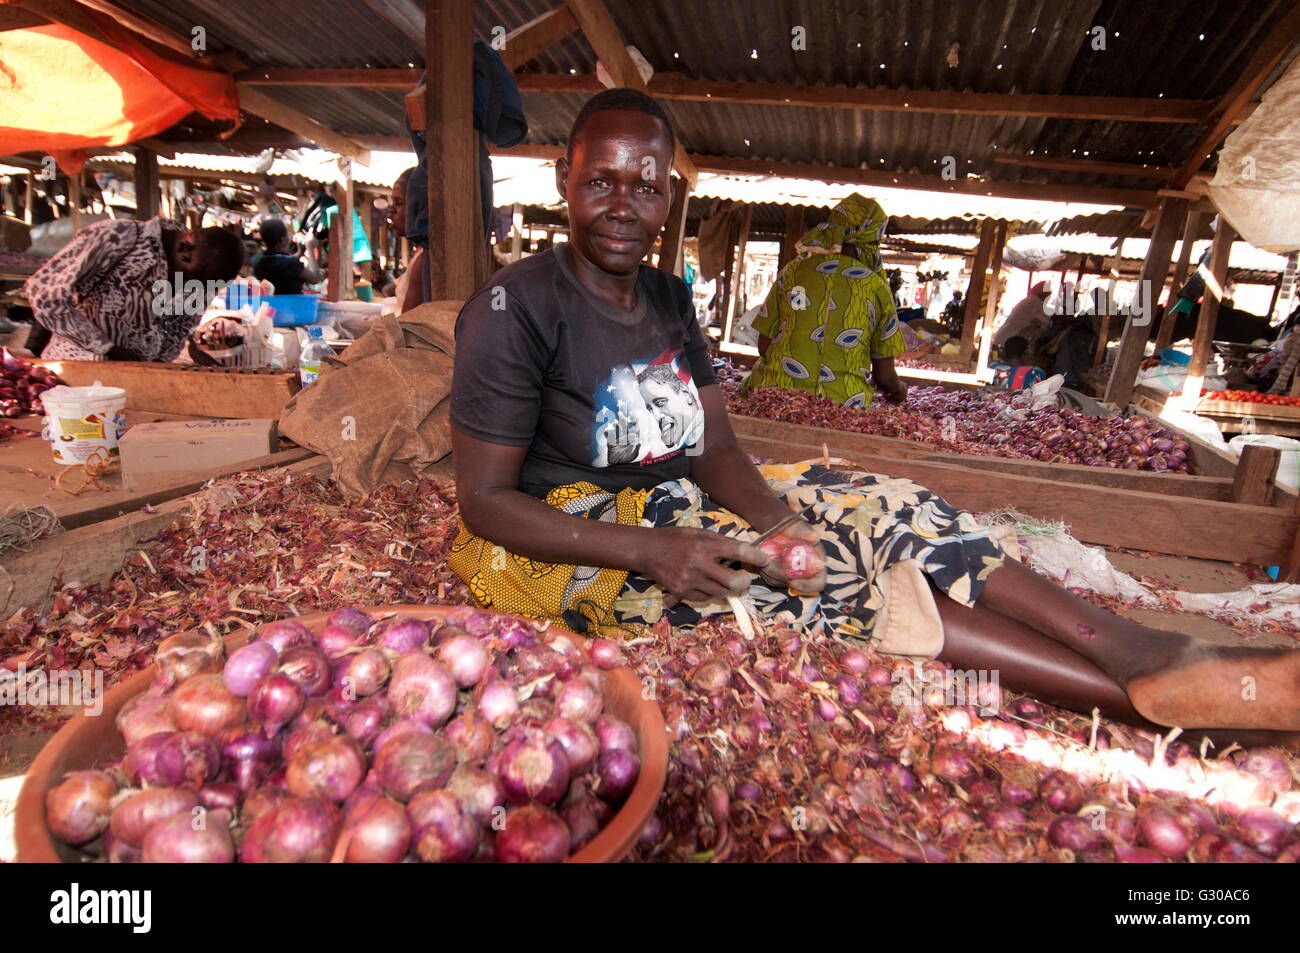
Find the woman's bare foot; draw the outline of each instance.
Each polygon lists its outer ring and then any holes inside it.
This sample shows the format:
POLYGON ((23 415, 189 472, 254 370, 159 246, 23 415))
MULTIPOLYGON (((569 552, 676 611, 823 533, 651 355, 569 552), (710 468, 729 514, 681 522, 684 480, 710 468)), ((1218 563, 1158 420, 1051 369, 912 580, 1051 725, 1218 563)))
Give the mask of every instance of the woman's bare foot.
POLYGON ((1259 729, 1288 732, 1300 731, 1300 651, 1284 649, 1258 649, 1200 644, 1185 652, 1184 659, 1129 679, 1123 686, 1136 711, 1157 724, 1187 728, 1259 729))

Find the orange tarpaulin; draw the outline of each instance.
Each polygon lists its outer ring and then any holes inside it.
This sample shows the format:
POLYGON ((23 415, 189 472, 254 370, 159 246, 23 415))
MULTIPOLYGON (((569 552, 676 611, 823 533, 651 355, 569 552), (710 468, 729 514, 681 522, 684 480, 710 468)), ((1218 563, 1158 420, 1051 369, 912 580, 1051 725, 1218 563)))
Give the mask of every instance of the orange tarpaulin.
POLYGON ((195 110, 212 119, 238 120, 239 109, 234 80, 227 74, 185 63, 153 46, 102 15, 85 10, 101 36, 95 38, 59 24, 0 32, 0 155, 38 150, 53 155, 65 172, 80 172, 89 147, 122 145, 157 134, 195 110))

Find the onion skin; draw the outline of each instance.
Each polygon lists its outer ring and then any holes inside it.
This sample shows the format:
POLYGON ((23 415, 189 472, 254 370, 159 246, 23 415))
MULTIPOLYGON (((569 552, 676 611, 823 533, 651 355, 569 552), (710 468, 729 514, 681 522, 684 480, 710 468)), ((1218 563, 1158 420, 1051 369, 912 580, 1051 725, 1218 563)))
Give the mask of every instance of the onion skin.
POLYGON ((422 787, 440 788, 449 780, 457 764, 456 748, 440 736, 408 733, 393 736, 376 745, 373 764, 377 780, 387 794, 405 803, 422 787))
POLYGON ((263 786, 249 792, 240 808, 239 815, 240 825, 246 829, 252 826, 258 818, 269 811, 273 811, 277 806, 290 797, 289 793, 283 787, 263 786))
POLYGON ((177 727, 174 718, 170 697, 148 691, 127 701, 115 718, 115 724, 129 748, 150 735, 162 732, 174 732, 177 727))
POLYGON ((168 736, 157 749, 154 766, 156 775, 163 786, 178 786, 185 785, 198 788, 216 775, 220 767, 220 755, 216 745, 210 737, 196 732, 178 732, 168 736))
POLYGON ((246 717, 245 701, 227 690, 220 674, 209 673, 196 676, 179 685, 174 691, 172 697, 172 711, 176 726, 180 731, 191 731, 214 737, 224 729, 243 723, 246 717))
POLYGON ((345 863, 399 863, 406 855, 411 844, 412 830, 406 809, 398 802, 381 795, 367 801, 348 815, 343 836, 350 838, 345 853, 345 863))
POLYGON ((224 648, 221 640, 194 629, 173 635, 159 643, 155 657, 160 673, 156 683, 160 688, 171 688, 197 675, 220 671, 224 648))
POLYGON ((476 763, 487 757, 491 752, 495 736, 490 725, 473 709, 467 709, 463 714, 451 720, 442 730, 443 736, 458 748, 458 756, 461 761, 476 763))
POLYGON ((247 830, 242 846, 241 861, 249 863, 326 863, 330 858, 341 827, 342 815, 336 806, 319 798, 303 799, 289 797, 259 816, 247 830))
POLYGON ((496 775, 481 769, 462 765, 455 770, 445 788, 459 800, 464 811, 480 825, 485 826, 491 822, 495 811, 506 803, 506 795, 500 780, 496 775))
POLYGON ((287 786, 291 794, 302 799, 317 797, 340 803, 362 782, 366 772, 365 758, 356 740, 346 736, 332 736, 325 739, 307 744, 289 762, 286 777, 287 786))
POLYGON ((224 686, 233 694, 239 697, 246 697, 257 682, 272 671, 279 657, 273 646, 266 642, 254 641, 238 649, 229 656, 222 673, 224 686))
POLYGON ((308 697, 322 695, 329 689, 331 680, 331 669, 329 661, 321 650, 313 645, 292 647, 281 654, 278 671, 297 683, 308 697))
POLYGON ((159 821, 151 827, 142 844, 142 863, 233 863, 235 856, 235 848, 227 827, 216 822, 221 818, 214 817, 195 830, 194 818, 187 814, 176 814, 159 821))
POLYGON ((131 784, 138 786, 163 786, 156 768, 156 759, 158 750, 162 743, 172 736, 175 732, 163 731, 147 736, 129 747, 122 764, 122 770, 131 784))
POLYGON ((134 847, 141 847, 146 836, 154 824, 173 815, 183 815, 188 823, 195 807, 199 806, 199 799, 194 791, 178 788, 161 787, 148 789, 132 795, 117 805, 110 820, 114 836, 124 843, 134 847))
POLYGON ((494 852, 496 860, 503 863, 548 863, 561 862, 568 856, 571 837, 567 826, 561 817, 542 805, 532 804, 517 808, 507 814, 503 828, 497 835, 494 842, 494 852))
POLYGON ((70 773, 62 782, 48 791, 45 798, 47 823, 51 832, 66 843, 76 845, 87 843, 102 833, 108 826, 110 818, 110 805, 117 788, 116 784, 106 772, 95 770, 84 770, 70 773))

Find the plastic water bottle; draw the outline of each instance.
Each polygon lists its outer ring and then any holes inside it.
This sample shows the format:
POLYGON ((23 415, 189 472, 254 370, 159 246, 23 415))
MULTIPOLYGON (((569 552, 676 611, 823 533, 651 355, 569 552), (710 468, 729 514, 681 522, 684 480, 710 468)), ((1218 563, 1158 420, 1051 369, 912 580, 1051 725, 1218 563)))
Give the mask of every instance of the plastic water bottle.
POLYGON ((308 341, 299 356, 299 366, 301 383, 304 387, 312 383, 318 378, 321 368, 322 358, 333 353, 331 347, 323 340, 323 329, 318 326, 308 327, 308 341))

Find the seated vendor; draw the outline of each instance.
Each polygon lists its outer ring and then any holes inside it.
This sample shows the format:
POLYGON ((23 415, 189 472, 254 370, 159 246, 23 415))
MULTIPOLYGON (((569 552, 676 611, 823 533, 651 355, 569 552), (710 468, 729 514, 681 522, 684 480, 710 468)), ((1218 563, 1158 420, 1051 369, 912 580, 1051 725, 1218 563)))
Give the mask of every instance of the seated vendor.
POLYGON ((902 403, 907 390, 896 374, 893 359, 907 350, 889 283, 882 271, 878 245, 888 219, 878 202, 855 193, 842 201, 825 221, 806 233, 798 244, 800 256, 781 270, 753 326, 759 333, 760 357, 741 388, 744 393, 763 387, 802 389, 853 408, 869 407, 878 388, 890 401, 902 403))
POLYGON ((940 657, 958 668, 998 672, 1002 685, 1087 713, 1094 709, 1142 725, 1224 730, 1244 744, 1287 743, 1281 732, 1300 732, 1300 652, 1209 643, 1114 616, 1007 557, 989 529, 915 482, 813 463, 756 467, 734 436, 685 284, 670 273, 641 264, 666 221, 672 198, 673 130, 660 105, 640 92, 613 88, 592 97, 580 111, 557 169, 557 189, 567 202, 571 241, 497 271, 465 304, 459 316, 451 414, 457 487, 463 524, 449 559, 479 605, 565 624, 591 634, 630 624, 690 625, 710 613, 731 611, 726 596, 745 595, 762 616, 808 630, 874 641, 883 653, 940 657), (753 541, 793 516, 784 536, 818 546, 810 577, 793 579, 753 541))
POLYGON ((40 356, 49 360, 122 360, 170 362, 176 358, 222 283, 237 277, 245 255, 242 243, 231 231, 214 227, 191 232, 159 216, 147 221, 125 219, 98 221, 79 230, 69 243, 28 279, 25 288, 36 322, 52 334, 40 356))
POLYGON ((280 218, 266 218, 261 221, 259 228, 265 251, 253 261, 253 275, 259 279, 269 280, 274 287, 274 294, 279 295, 301 294, 305 284, 316 284, 325 279, 319 268, 290 243, 287 226, 280 218))
POLYGON ((993 382, 995 386, 1006 387, 1013 390, 1025 389, 1045 379, 1046 375, 1045 371, 1031 363, 1028 357, 1029 343, 1023 336, 1013 336, 1002 344, 1000 351, 1001 362, 991 362, 988 367, 996 373, 993 382))

